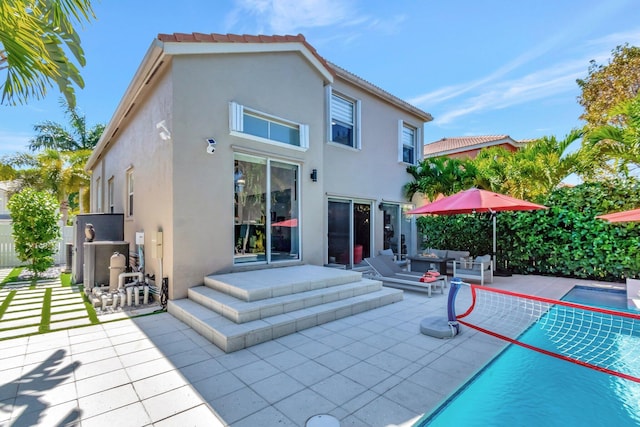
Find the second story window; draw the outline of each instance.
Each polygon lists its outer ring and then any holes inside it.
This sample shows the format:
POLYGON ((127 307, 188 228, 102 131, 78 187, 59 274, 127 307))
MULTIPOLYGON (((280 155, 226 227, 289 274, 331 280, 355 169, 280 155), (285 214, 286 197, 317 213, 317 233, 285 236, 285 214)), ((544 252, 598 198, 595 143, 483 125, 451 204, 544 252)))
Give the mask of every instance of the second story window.
POLYGON ((416 164, 418 160, 417 152, 418 130, 414 127, 408 125, 402 121, 400 121, 400 135, 398 159, 401 162, 409 164, 416 164))
POLYGON ((348 146, 354 148, 360 148, 359 139, 358 119, 359 115, 359 104, 358 102, 332 92, 330 102, 331 119, 330 134, 330 141, 336 143, 348 146))
POLYGON ((307 148, 309 143, 308 126, 283 119, 254 110, 231 101, 230 106, 230 126, 231 134, 234 135, 263 142, 281 144, 294 147, 307 148))

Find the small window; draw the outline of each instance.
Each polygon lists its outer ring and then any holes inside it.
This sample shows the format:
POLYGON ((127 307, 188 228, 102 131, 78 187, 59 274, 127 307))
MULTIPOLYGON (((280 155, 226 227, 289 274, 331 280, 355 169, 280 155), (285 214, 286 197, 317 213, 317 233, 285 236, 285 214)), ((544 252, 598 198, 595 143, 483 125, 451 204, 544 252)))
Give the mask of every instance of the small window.
POLYGON ((308 126, 278 118, 255 110, 250 109, 232 101, 230 104, 230 127, 232 135, 246 137, 264 142, 283 144, 296 147, 307 148, 309 144, 308 137, 308 126))
POLYGON ((330 136, 331 143, 332 142, 354 148, 360 148, 359 139, 358 121, 359 111, 359 103, 341 95, 331 92, 330 105, 331 109, 330 136))
POLYGON ((127 173, 126 177, 127 189, 127 216, 133 216, 134 210, 134 176, 133 171, 131 168, 127 173))
POLYGON ((400 120, 400 126, 398 161, 409 164, 416 164, 418 159, 417 153, 418 129, 407 124, 400 120))
POLYGON ((114 213, 114 179, 112 176, 108 181, 108 212, 110 213, 114 213))

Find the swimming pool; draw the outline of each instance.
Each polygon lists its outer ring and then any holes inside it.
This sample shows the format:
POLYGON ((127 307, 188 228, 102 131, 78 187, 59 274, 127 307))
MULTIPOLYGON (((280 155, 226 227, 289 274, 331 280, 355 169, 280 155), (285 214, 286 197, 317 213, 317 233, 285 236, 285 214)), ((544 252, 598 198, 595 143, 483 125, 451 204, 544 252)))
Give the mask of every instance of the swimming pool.
MULTIPOLYGON (((418 422, 417 426, 568 426, 636 426, 640 424, 640 383, 613 376, 548 356, 515 345, 511 345, 429 417, 418 422)), ((566 297, 568 301, 619 309, 620 297, 626 302, 626 295, 608 291, 580 288, 571 291, 566 297)), ((543 333, 534 326, 523 335, 528 339, 534 340, 543 333)))

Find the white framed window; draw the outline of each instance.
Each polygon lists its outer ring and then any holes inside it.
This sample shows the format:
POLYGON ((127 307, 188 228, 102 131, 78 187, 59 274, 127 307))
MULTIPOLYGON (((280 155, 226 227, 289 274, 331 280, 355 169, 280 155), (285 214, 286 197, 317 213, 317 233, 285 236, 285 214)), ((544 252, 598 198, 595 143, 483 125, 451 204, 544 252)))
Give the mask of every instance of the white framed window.
POLYGON ((126 187, 127 191, 126 208, 126 216, 132 217, 134 212, 134 170, 131 168, 126 171, 126 187))
POLYGON ((328 103, 330 107, 330 125, 328 131, 330 142, 346 146, 357 149, 361 149, 360 138, 360 101, 353 99, 329 89, 330 98, 328 103))
POLYGON ((114 213, 114 177, 112 177, 108 180, 107 197, 107 201, 108 213, 114 213))
POLYGON ((239 104, 235 102, 230 102, 230 134, 263 142, 305 149, 309 147, 309 132, 308 125, 297 123, 255 110, 239 104))
POLYGON ((401 120, 400 119, 399 124, 398 158, 398 161, 404 163, 413 165, 417 164, 419 159, 418 152, 419 130, 415 127, 408 124, 401 120))
POLYGON ((102 207, 102 182, 101 177, 97 177, 96 180, 96 212, 101 213, 103 212, 102 207))

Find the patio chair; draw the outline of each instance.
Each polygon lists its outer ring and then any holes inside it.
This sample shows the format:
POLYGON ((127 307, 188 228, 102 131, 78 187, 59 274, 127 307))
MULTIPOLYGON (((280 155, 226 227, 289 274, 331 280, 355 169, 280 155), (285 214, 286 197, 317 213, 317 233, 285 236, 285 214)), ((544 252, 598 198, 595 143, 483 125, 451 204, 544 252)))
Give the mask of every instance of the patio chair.
POLYGON ((493 283, 493 269, 491 255, 477 256, 473 261, 454 261, 453 276, 466 279, 472 281, 479 281, 481 286, 485 285, 485 283, 493 283))
POLYGON ((402 259, 402 257, 395 254, 392 249, 385 249, 379 251, 379 255, 387 256, 391 256, 395 264, 399 266, 404 270, 408 270, 409 268, 409 262, 408 258, 402 259))
POLYGON ((429 297, 431 297, 433 287, 440 288, 441 293, 444 294, 444 288, 446 285, 446 276, 442 275, 434 278, 436 280, 429 282, 421 282, 424 273, 403 271, 401 267, 397 266, 391 257, 384 255, 371 258, 365 258, 365 262, 372 268, 374 274, 374 278, 383 282, 386 286, 395 288, 419 291, 426 291, 429 297))

